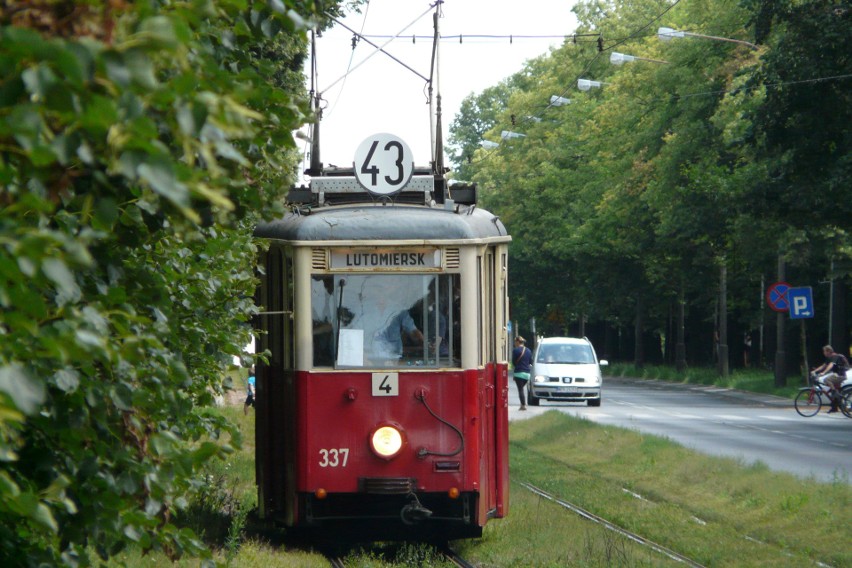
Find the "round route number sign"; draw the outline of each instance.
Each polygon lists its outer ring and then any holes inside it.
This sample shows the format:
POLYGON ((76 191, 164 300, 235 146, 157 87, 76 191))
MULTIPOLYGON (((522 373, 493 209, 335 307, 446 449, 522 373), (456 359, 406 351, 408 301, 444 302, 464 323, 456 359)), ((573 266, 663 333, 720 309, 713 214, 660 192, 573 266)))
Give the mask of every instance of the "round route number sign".
POLYGON ((370 193, 381 195, 392 195, 403 189, 409 183, 414 171, 414 164, 412 152, 405 142, 392 134, 378 133, 367 138, 357 148, 354 160, 354 170, 357 181, 370 193))

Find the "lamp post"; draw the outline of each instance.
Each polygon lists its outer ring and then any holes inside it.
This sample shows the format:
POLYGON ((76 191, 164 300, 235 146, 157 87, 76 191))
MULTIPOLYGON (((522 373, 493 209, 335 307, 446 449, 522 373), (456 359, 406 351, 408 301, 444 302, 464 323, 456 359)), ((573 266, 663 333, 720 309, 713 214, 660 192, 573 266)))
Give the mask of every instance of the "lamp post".
POLYGON ((588 91, 593 88, 600 88, 607 83, 585 79, 578 79, 577 87, 582 91, 588 91))
POLYGON ((612 52, 610 56, 610 63, 616 65, 622 65, 623 63, 636 61, 636 60, 652 62, 656 63, 665 64, 669 63, 668 61, 660 60, 629 55, 617 52, 612 52))
POLYGON ((555 95, 550 96, 550 102, 551 106, 563 106, 567 105, 571 103, 571 99, 555 95))
POLYGON ((508 139, 526 137, 526 135, 521 133, 512 132, 512 131, 503 130, 501 133, 501 139, 505 140, 508 139))
POLYGON ((658 30, 658 38, 664 41, 668 41, 674 38, 693 37, 701 38, 734 43, 747 46, 756 51, 758 48, 755 44, 742 40, 700 34, 689 32, 674 30, 673 28, 665 27, 660 27, 658 30))

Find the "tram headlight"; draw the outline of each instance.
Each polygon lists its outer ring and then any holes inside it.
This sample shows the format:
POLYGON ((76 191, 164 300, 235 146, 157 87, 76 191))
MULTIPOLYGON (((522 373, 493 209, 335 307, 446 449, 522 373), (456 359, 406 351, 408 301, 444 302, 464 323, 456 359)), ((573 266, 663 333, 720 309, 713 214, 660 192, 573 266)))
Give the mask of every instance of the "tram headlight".
POLYGON ((402 429, 394 425, 385 424, 380 426, 374 430, 370 437, 370 445, 373 452, 379 457, 383 459, 389 460, 397 456, 405 444, 405 438, 402 429))

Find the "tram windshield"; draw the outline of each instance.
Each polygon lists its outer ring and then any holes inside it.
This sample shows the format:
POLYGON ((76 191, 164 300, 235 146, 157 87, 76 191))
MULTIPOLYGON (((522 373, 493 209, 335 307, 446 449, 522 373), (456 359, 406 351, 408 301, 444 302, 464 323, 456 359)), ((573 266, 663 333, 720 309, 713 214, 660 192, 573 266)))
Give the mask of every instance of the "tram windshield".
POLYGON ((460 362, 460 333, 459 276, 454 274, 429 275, 417 274, 346 275, 314 275, 312 279, 311 302, 313 325, 314 366, 332 366, 339 368, 377 367, 381 368, 458 366, 460 362))

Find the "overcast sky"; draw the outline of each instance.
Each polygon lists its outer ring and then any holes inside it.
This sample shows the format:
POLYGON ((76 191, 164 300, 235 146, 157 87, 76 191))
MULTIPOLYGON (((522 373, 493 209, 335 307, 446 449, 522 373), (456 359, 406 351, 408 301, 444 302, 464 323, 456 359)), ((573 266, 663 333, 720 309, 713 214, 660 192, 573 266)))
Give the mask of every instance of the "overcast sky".
MULTIPOLYGON (((349 15, 340 22, 382 47, 392 35, 402 34, 383 48, 410 68, 405 67, 362 40, 352 52, 352 32, 337 24, 317 40, 317 88, 327 103, 321 128, 321 160, 326 165, 351 166, 357 145, 371 134, 385 132, 397 135, 411 147, 417 166, 427 166, 431 159, 431 132, 426 80, 430 75, 433 27, 431 3, 420 0, 373 0, 358 14, 349 15)), ((439 87, 442 98, 444 140, 463 99, 496 84, 522 69, 525 62, 548 52, 562 43, 562 37, 574 33, 577 21, 571 10, 575 0, 445 0, 439 27, 443 40, 440 45, 439 87), (505 36, 496 38, 475 38, 476 35, 505 36), (560 36, 525 38, 518 36, 560 36)))

